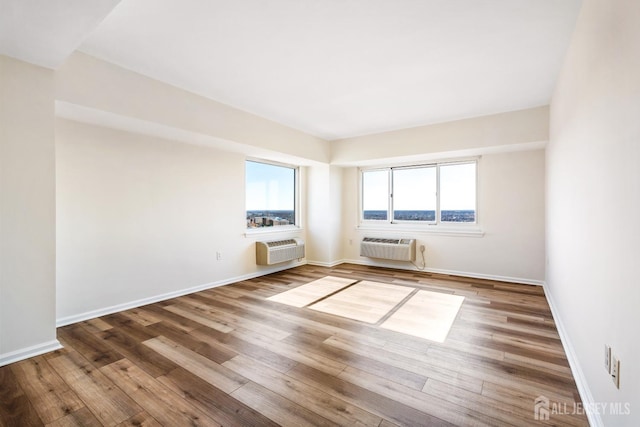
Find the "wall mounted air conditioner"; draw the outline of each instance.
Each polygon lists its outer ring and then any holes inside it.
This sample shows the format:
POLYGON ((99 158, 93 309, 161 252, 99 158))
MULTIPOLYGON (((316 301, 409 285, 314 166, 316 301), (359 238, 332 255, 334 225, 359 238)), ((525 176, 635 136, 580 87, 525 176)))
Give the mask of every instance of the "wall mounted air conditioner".
POLYGON ((274 241, 256 242, 256 265, 270 265, 302 258, 305 256, 305 249, 304 240, 297 238, 292 239, 278 240, 274 241))
POLYGON ((382 238, 364 237, 360 246, 360 255, 365 257, 403 261, 414 261, 416 258, 416 239, 402 239, 382 238))

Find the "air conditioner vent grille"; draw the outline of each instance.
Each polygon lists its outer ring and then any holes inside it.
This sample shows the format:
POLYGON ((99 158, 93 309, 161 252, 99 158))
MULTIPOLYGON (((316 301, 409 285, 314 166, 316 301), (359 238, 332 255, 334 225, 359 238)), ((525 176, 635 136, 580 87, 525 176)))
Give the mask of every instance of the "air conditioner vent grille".
POLYGON ((382 238, 364 237, 360 246, 360 255, 364 257, 403 261, 414 261, 416 256, 415 251, 416 243, 416 239, 400 239, 382 238))
POLYGON ((256 242, 256 265, 270 265, 303 258, 305 257, 305 245, 303 240, 298 238, 290 239, 262 242, 256 242))
POLYGON ((268 247, 276 247, 286 245, 295 245, 296 241, 293 239, 288 239, 284 240, 274 241, 264 242, 266 243, 268 247))
POLYGON ((398 244, 400 243, 400 239, 379 238, 365 237, 363 239, 364 242, 380 243, 393 244, 398 244))

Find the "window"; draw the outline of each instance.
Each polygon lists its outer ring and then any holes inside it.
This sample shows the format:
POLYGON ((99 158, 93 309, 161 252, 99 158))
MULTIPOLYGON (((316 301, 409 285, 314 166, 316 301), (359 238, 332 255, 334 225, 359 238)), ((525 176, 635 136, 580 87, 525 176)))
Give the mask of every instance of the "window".
POLYGON ((378 170, 376 171, 368 171, 362 175, 363 185, 363 218, 366 220, 388 220, 389 190, 389 179, 387 170, 378 170))
POLYGON ((436 179, 436 167, 418 167, 416 168, 400 168, 392 170, 393 191, 392 193, 393 221, 435 221, 436 205, 437 198, 436 193, 437 184, 436 179))
POLYGON ((439 166, 440 176, 440 222, 476 222, 476 163, 475 163, 455 164, 448 164, 439 166))
POLYGON ((452 163, 438 163, 415 166, 365 170, 361 170, 362 221, 394 223, 419 223, 428 224, 451 223, 476 223, 476 160, 452 163))
POLYGON ((297 225, 296 201, 298 168, 290 166, 251 160, 247 160, 245 166, 246 190, 246 214, 247 228, 275 227, 297 225))

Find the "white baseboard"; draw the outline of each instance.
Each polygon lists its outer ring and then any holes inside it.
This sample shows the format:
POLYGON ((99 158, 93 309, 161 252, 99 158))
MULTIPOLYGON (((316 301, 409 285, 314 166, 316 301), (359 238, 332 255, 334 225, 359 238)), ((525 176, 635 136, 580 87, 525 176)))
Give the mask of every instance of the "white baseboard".
MULTIPOLYGON (((544 284, 544 291, 547 301, 551 310, 554 321, 569 363, 578 391, 583 403, 583 408, 596 408, 595 401, 588 385, 587 381, 567 332, 562 321, 562 319, 555 303, 553 297, 546 284, 544 284)), ((592 427, 604 427, 604 423, 600 414, 596 411, 586 411, 587 418, 592 427)))
POLYGON ((348 259, 350 260, 343 260, 338 263, 351 263, 355 264, 407 270, 420 272, 421 271, 429 273, 449 275, 472 278, 493 280, 503 282, 515 283, 540 286, 544 286, 544 281, 539 280, 515 277, 492 275, 471 272, 450 270, 426 268, 424 270, 420 270, 413 265, 406 263, 407 265, 396 263, 386 263, 378 261, 360 260, 348 259))
POLYGON ((350 261, 345 260, 341 260, 329 262, 313 261, 309 260, 308 262, 307 260, 307 264, 317 266, 327 267, 329 268, 337 266, 341 264, 349 262, 350 261))
POLYGON ((51 341, 28 347, 4 354, 0 354, 0 367, 32 357, 37 356, 62 348, 62 346, 57 339, 51 341))
POLYGON ((259 277, 265 275, 288 269, 308 263, 304 260, 300 262, 295 261, 286 265, 267 268, 248 274, 217 281, 154 296, 94 310, 70 316, 56 319, 56 328, 106 315, 115 313, 169 299, 209 289, 259 277))

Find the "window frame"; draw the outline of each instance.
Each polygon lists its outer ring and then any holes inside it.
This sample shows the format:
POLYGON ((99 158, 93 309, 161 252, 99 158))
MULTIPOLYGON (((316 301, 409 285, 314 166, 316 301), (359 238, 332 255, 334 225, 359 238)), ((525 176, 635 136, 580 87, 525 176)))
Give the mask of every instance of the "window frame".
POLYGON ((458 229, 464 231, 478 231, 480 216, 478 206, 480 157, 449 160, 434 161, 404 165, 400 165, 369 167, 361 167, 358 171, 358 228, 407 229, 453 230, 458 229), (431 221, 399 220, 394 220, 393 189, 393 170, 425 168, 434 167, 436 171, 436 196, 435 219, 431 221), (475 168, 474 180, 475 188, 474 208, 475 216, 475 221, 471 222, 441 221, 441 196, 440 187, 441 183, 440 172, 441 166, 457 165, 474 164, 475 168), (363 198, 364 192, 364 174, 367 172, 387 170, 389 182, 387 214, 387 220, 365 219, 363 198))
POLYGON ((392 206, 390 196, 392 186, 391 173, 390 175, 391 167, 374 167, 376 168, 359 169, 359 211, 360 223, 365 222, 370 222, 376 224, 389 222, 391 218, 390 215, 392 206), (388 191, 387 200, 387 220, 364 220, 364 181, 363 172, 375 172, 377 171, 387 171, 387 187, 388 191))
POLYGON ((245 207, 244 211, 245 215, 245 222, 247 215, 247 170, 246 168, 247 162, 258 163, 267 165, 292 169, 294 173, 294 187, 293 196, 294 224, 268 226, 266 227, 257 227, 253 228, 249 227, 245 227, 245 234, 281 232, 291 230, 301 230, 301 216, 300 191, 301 169, 299 165, 295 165, 269 160, 247 157, 244 163, 245 169, 244 178, 245 202, 245 207))
POLYGON ((390 224, 404 224, 427 225, 433 225, 437 224, 439 215, 439 198, 438 194, 439 186, 439 169, 438 165, 434 163, 426 164, 392 167, 388 168, 389 172, 390 187, 389 188, 389 203, 390 224), (436 174, 436 188, 435 221, 423 221, 401 220, 395 220, 394 217, 394 186, 393 188, 394 182, 393 171, 398 170, 421 169, 424 168, 435 168, 436 174))

